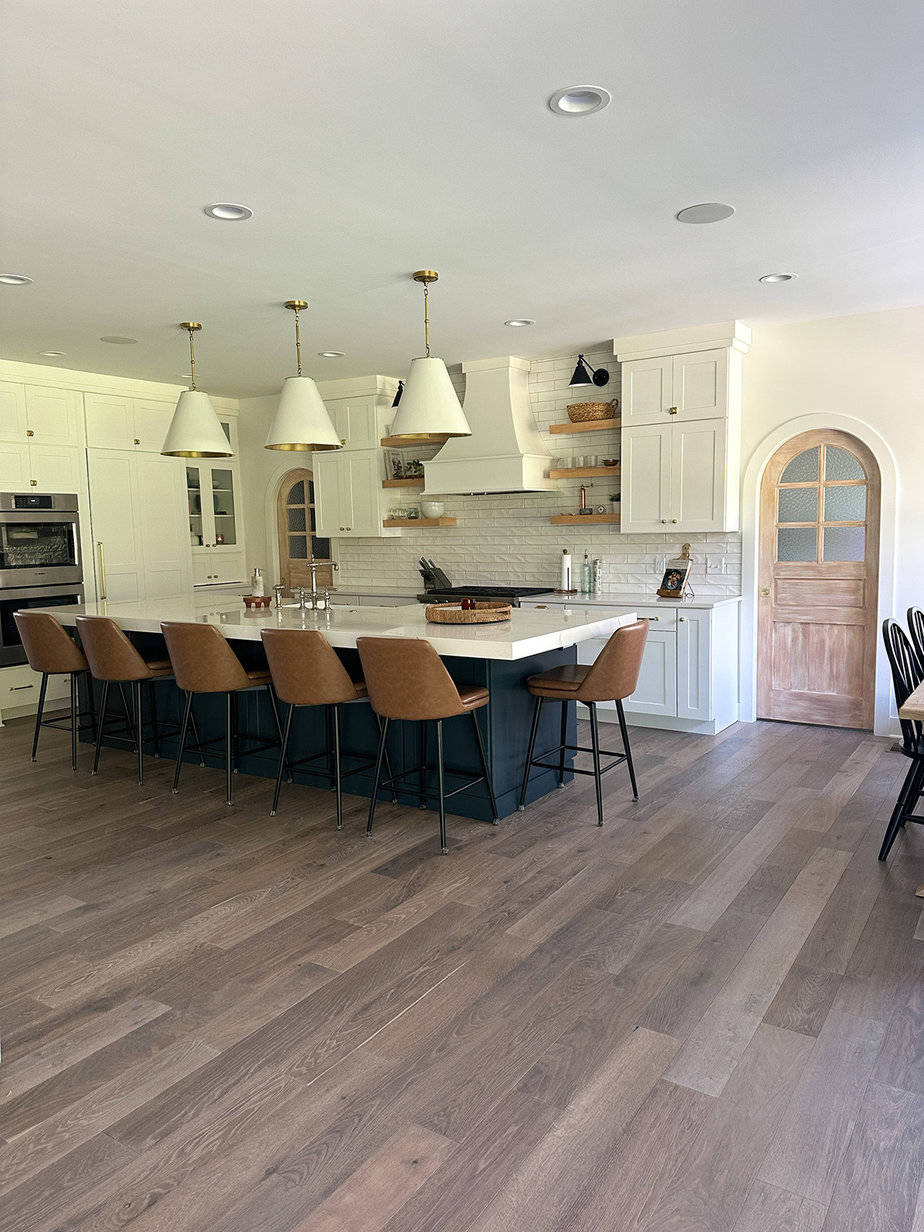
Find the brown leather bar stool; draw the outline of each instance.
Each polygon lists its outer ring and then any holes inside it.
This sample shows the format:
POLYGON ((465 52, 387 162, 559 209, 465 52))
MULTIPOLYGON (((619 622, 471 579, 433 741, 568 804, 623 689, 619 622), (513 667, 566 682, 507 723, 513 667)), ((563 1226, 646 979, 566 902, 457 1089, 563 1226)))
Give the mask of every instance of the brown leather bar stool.
POLYGON ((421 798, 423 807, 430 794, 426 789, 426 762, 424 757, 420 766, 383 780, 381 774, 390 720, 435 721, 437 737, 437 770, 441 851, 447 853, 445 799, 482 782, 486 783, 494 824, 498 823, 497 806, 490 771, 476 712, 489 703, 489 691, 483 686, 457 686, 431 644, 423 639, 359 637, 357 645, 373 710, 383 719, 376 761, 375 777, 367 825, 367 834, 372 831, 378 790, 381 786, 393 788, 401 779, 420 774, 420 790, 405 787, 401 789, 421 798), (483 774, 446 793, 443 747, 443 723, 445 719, 470 713, 483 774))
MULTIPOLYGON (((261 635, 277 698, 289 706, 284 723, 282 745, 271 813, 276 814, 282 785, 294 712, 299 707, 323 706, 327 710, 333 737, 332 747, 298 760, 288 762, 290 770, 324 758, 328 763, 327 774, 336 792, 337 829, 342 829, 342 778, 367 769, 375 763, 375 757, 347 754, 343 756, 359 756, 359 762, 344 771, 342 767, 340 705, 369 699, 365 682, 352 680, 332 646, 321 632, 307 629, 263 629, 261 635)), ((380 734, 384 721, 376 714, 380 734)), ((387 775, 392 776, 390 761, 386 760, 387 775)))
MULTIPOLYGON (((98 773, 103 738, 106 722, 110 685, 117 684, 121 693, 127 732, 131 734, 137 752, 139 785, 144 782, 143 759, 143 716, 141 686, 172 675, 169 662, 162 659, 146 660, 113 619, 103 616, 77 616, 76 626, 92 676, 103 684, 98 722, 92 774, 98 773), (134 715, 130 715, 123 688, 126 683, 132 686, 134 715)), ((155 748, 159 753, 159 730, 153 689, 151 699, 151 724, 155 748)))
MULTIPOLYGON (((51 614, 26 609, 14 613, 14 618, 30 668, 42 674, 32 747, 31 760, 36 761, 41 726, 58 727, 58 721, 42 719, 49 675, 70 674, 70 711, 69 728, 71 735, 72 768, 77 771, 77 751, 80 716, 78 709, 78 677, 89 670, 87 660, 79 647, 56 618, 51 614)), ((89 713, 92 728, 94 726, 92 708, 89 713)), ((92 689, 89 701, 92 707, 92 689)))
POLYGON ((568 664, 528 678, 526 687, 536 697, 519 807, 524 810, 530 772, 533 766, 558 770, 559 786, 563 786, 566 751, 591 752, 593 757, 593 770, 572 768, 574 773, 593 774, 595 781, 598 825, 603 826, 602 775, 619 764, 627 762, 634 799, 638 801, 638 790, 622 703, 636 688, 649 625, 648 620, 643 619, 616 630, 592 665, 568 664), (615 759, 602 769, 596 704, 601 701, 615 701, 624 747, 624 752, 601 751, 604 755, 615 759), (561 701, 561 743, 534 758, 534 751, 542 706, 545 700, 561 701), (590 711, 592 748, 566 744, 567 708, 570 702, 583 702, 590 711), (560 757, 557 764, 543 760, 556 754, 560 757))
MULTIPOLYGON (((174 793, 178 792, 188 729, 192 714, 193 697, 198 694, 224 693, 226 697, 225 745, 226 803, 231 806, 236 742, 241 738, 257 740, 250 751, 255 752, 282 743, 282 732, 277 704, 269 670, 246 670, 226 639, 215 625, 189 622, 162 622, 161 627, 178 687, 187 694, 179 742, 173 786, 174 793), (241 735, 235 731, 235 698, 239 692, 265 687, 269 696, 279 740, 264 740, 241 735)), ((208 745, 216 743, 223 738, 217 737, 205 741, 197 740, 197 750, 201 754, 208 745)))

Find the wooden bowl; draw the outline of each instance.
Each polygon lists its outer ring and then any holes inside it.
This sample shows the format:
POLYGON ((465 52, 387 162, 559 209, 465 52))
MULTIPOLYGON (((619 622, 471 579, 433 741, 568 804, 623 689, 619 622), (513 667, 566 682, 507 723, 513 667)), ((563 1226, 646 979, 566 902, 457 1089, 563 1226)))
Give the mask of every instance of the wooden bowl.
POLYGON ((246 608, 251 609, 269 608, 271 601, 271 596, 266 596, 244 595, 243 601, 246 608))

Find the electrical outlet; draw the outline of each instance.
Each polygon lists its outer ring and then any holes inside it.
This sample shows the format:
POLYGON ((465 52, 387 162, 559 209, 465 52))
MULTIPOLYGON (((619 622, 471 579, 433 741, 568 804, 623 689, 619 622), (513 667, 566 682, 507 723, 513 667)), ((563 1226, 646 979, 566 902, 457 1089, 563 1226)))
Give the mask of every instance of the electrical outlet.
POLYGON ((667 556, 664 554, 660 554, 655 557, 655 565, 658 572, 663 574, 666 568, 667 560, 667 556))

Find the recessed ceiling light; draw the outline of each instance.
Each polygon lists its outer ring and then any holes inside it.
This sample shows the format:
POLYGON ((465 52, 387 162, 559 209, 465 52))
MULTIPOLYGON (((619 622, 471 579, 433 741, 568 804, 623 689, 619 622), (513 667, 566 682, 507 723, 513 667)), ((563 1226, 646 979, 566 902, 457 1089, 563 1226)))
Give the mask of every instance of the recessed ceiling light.
POLYGON ((138 340, 127 336, 112 335, 100 336, 100 341, 111 344, 118 345, 125 345, 136 344, 138 340))
POLYGON ((33 278, 21 274, 5 273, 0 275, 0 283, 12 286, 18 286, 32 284, 33 278))
POLYGON ((208 216, 216 220, 237 221, 250 219, 254 212, 247 206, 240 204, 218 202, 203 207, 203 212, 208 216))
POLYGON ((734 207, 727 204, 716 202, 709 202, 695 205, 681 209, 675 216, 677 221, 685 223, 698 224, 714 223, 728 218, 735 213, 734 207))
POLYGON ((55 358, 64 356, 67 353, 57 350, 44 350, 37 353, 42 357, 55 358))
POLYGON ((548 108, 555 114, 568 117, 579 117, 592 114, 605 108, 611 101, 611 93, 602 87, 589 85, 575 85, 554 92, 547 101, 548 108))
POLYGON ((795 279, 799 276, 793 272, 783 272, 764 275, 759 278, 760 282, 766 284, 784 283, 795 279))
POLYGON ((341 351, 331 350, 318 352, 319 356, 326 358, 340 358, 345 356, 345 353, 341 351))
POLYGON ((511 327, 525 327, 535 324, 535 320, 527 318, 515 318, 504 322, 505 325, 511 327))

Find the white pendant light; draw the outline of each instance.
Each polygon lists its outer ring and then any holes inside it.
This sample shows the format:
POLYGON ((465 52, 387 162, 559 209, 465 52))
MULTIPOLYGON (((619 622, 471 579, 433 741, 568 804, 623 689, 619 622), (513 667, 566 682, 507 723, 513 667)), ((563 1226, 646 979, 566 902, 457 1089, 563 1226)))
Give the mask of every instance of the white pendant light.
POLYGON ((265 443, 265 448, 286 451, 316 451, 338 449, 343 444, 332 422, 314 380, 302 374, 299 311, 309 308, 306 300, 289 300, 284 306, 295 313, 297 376, 286 378, 281 391, 278 406, 265 443))
POLYGON ((163 456, 184 457, 232 457, 233 453, 229 440, 224 431, 208 396, 196 388, 194 333, 202 328, 201 323, 191 321, 181 323, 178 327, 188 332, 190 349, 190 389, 181 393, 161 451, 163 456))
POLYGON ((444 443, 448 438, 472 435, 471 431, 443 360, 430 355, 428 300, 430 283, 438 280, 438 272, 431 270, 418 270, 411 277, 424 286, 424 315, 426 355, 412 360, 398 408, 389 435, 416 443, 444 443))

